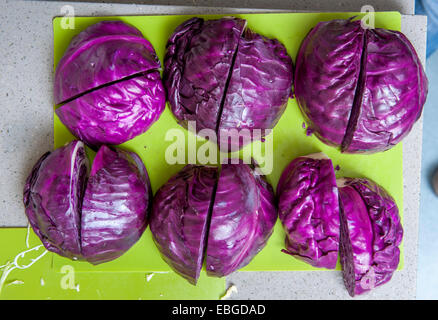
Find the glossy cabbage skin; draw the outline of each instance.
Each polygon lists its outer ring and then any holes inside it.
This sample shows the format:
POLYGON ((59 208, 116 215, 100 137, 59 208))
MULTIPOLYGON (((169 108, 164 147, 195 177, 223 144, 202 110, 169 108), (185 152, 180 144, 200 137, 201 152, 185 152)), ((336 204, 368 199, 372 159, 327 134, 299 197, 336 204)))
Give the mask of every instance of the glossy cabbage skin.
POLYGON ((399 246, 402 240, 403 232, 397 206, 393 198, 381 187, 371 180, 354 178, 345 178, 339 189, 341 210, 341 232, 340 253, 345 285, 351 297, 368 291, 389 281, 398 266, 400 258, 399 246))
POLYGON ((414 48, 407 38, 400 32, 383 29, 362 29, 360 21, 349 20, 321 21, 305 38, 298 53, 295 77, 295 93, 299 106, 307 121, 310 129, 325 143, 341 148, 342 153, 373 153, 388 150, 401 141, 410 131, 421 115, 427 94, 428 81, 421 63, 414 48))
POLYGON ((160 67, 160 62, 150 42, 144 38, 138 29, 119 21, 103 21, 89 27, 74 37, 64 55, 57 66, 55 74, 54 87, 55 104, 63 104, 55 111, 61 121, 70 131, 73 135, 95 149, 104 144, 116 145, 127 141, 147 131, 152 124, 157 121, 164 109, 166 98, 159 71, 160 67))
MULTIPOLYGON (((248 134, 247 138, 253 140, 263 139, 266 129, 273 129, 284 112, 289 98, 292 94, 293 68, 292 60, 288 54, 286 49, 277 39, 270 39, 246 29, 240 40, 232 70, 229 85, 227 89, 218 126, 218 133, 221 149, 235 151, 248 143, 243 139, 237 143, 228 139, 227 130, 237 129, 243 135, 247 129, 248 134), (253 129, 260 129, 260 135, 257 131, 253 129)), ((230 131, 228 136, 233 136, 230 131)))
POLYGON ((361 108, 351 141, 348 145, 344 147, 344 151, 351 153, 385 151, 400 142, 410 131, 415 122, 420 118, 427 93, 428 82, 423 68, 414 48, 407 38, 400 32, 382 29, 367 30, 366 57, 366 62, 364 66, 365 82, 363 91, 361 108))
POLYGON ((171 110, 182 126, 187 127, 187 121, 196 121, 197 131, 206 128, 216 130, 216 126, 224 93, 234 54, 245 25, 245 21, 237 18, 227 18, 205 21, 200 18, 192 18, 177 27, 167 44, 167 50, 164 62, 163 80, 166 88, 171 110))
POLYGON ((295 158, 284 170, 277 186, 277 193, 279 213, 279 217, 286 233, 286 238, 285 242, 286 248, 285 252, 316 267, 334 269, 337 263, 339 244, 339 204, 335 173, 331 160, 327 158, 315 158, 308 156, 295 158))
POLYGON ((207 233, 207 224, 210 205, 217 179, 217 168, 192 165, 188 165, 158 190, 154 198, 153 207, 150 222, 150 226, 154 240, 164 260, 179 274, 193 284, 197 282, 203 262, 204 250, 207 233))
POLYGON ((89 27, 73 38, 63 57, 57 65, 54 83, 55 104, 59 104, 75 97, 87 91, 114 81, 117 81, 132 75, 160 68, 160 63, 150 42, 144 38, 139 30, 120 21, 102 21, 89 27))
POLYGON ((83 142, 75 140, 51 153, 44 154, 34 167, 25 184, 23 197, 26 213, 33 229, 48 250, 74 260, 86 260, 95 265, 115 259, 123 254, 139 239, 146 227, 149 207, 152 195, 149 179, 145 168, 140 158, 134 153, 102 146, 96 156, 87 182, 89 164, 86 156, 83 142))
POLYGON ((220 173, 212 213, 206 255, 207 275, 219 277, 225 276, 247 265, 253 258, 266 244, 272 233, 277 217, 273 191, 272 187, 265 181, 263 176, 256 175, 255 170, 247 164, 223 164, 220 173))
POLYGON ((361 67, 361 58, 363 50, 364 34, 359 21, 350 22, 349 20, 333 20, 326 22, 320 22, 311 30, 302 43, 296 61, 294 92, 299 106, 307 121, 308 127, 324 142, 330 145, 340 146, 345 135, 353 104, 361 67))
POLYGON ((25 184, 23 197, 26 215, 33 230, 48 250, 71 259, 82 259, 79 231, 80 227, 80 216, 83 191, 85 187, 88 164, 83 143, 79 141, 74 141, 50 153, 45 153, 35 165, 25 184))
POLYGON ((58 108, 56 113, 60 119, 75 136, 91 147, 96 148, 103 144, 118 145, 143 133, 159 118, 165 107, 165 94, 159 72, 155 71, 147 74, 107 86, 95 91, 90 92, 58 108))
POLYGON ((141 159, 134 153, 117 149, 113 150, 106 146, 102 146, 99 150, 94 161, 83 199, 82 208, 81 235, 82 253, 86 260, 93 264, 97 264, 113 260, 119 257, 138 241, 146 228, 149 209, 149 204, 152 200, 152 192, 147 172, 141 159))

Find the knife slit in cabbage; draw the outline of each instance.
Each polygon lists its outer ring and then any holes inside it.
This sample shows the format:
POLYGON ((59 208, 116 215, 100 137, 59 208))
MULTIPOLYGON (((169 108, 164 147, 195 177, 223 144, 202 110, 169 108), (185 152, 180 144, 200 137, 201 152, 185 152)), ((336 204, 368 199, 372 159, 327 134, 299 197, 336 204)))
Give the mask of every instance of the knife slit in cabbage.
POLYGON ((152 45, 137 28, 120 21, 101 21, 82 31, 73 38, 55 70, 54 89, 55 102, 58 106, 55 112, 63 124, 70 130, 72 134, 92 148, 97 149, 103 144, 118 145, 146 132, 160 117, 165 108, 165 93, 160 74, 161 64, 152 45))
POLYGON ((227 77, 221 99, 220 103, 216 122, 215 131, 216 135, 218 135, 222 115, 226 97, 227 93, 231 80, 237 56, 238 53, 240 40, 244 31, 246 26, 246 22, 245 21, 245 25, 242 30, 242 34, 240 36, 231 60, 230 67, 228 71, 227 77))
POLYGON ((216 193, 218 185, 221 167, 216 172, 216 177, 211 196, 208 213, 207 214, 206 229, 206 233, 204 237, 203 248, 202 266, 206 266, 207 262, 207 250, 209 231, 210 233, 211 222, 213 211, 216 195, 216 193))
POLYGON ((347 150, 350 145, 352 141, 359 118, 363 101, 363 95, 365 87, 366 75, 367 43, 367 35, 368 29, 364 29, 362 51, 360 61, 360 69, 357 83, 356 84, 356 88, 353 100, 353 104, 350 111, 350 115, 348 121, 345 134, 341 143, 341 152, 347 150))
POLYGON ((136 78, 144 76, 148 74, 156 72, 158 70, 152 69, 154 70, 150 70, 136 73, 116 80, 110 81, 82 92, 76 95, 57 104, 57 108, 61 108, 62 106, 82 97, 86 95, 107 87, 130 80, 136 78))
POLYGON ((146 228, 151 198, 151 190, 148 175, 143 163, 135 153, 117 149, 112 149, 103 144, 99 150, 94 160, 90 175, 88 178, 89 166, 83 142, 75 140, 49 154, 45 154, 36 164, 26 182, 23 198, 27 217, 34 231, 48 250, 74 260, 85 260, 93 264, 98 264, 118 258, 138 241, 146 228))

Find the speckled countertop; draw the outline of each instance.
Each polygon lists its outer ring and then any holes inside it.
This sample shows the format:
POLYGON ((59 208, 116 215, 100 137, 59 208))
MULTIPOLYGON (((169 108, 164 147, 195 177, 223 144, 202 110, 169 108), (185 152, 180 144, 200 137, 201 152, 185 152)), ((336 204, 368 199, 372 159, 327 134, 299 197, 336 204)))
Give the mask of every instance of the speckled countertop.
MULTIPOLYGON (((2 112, 0 119, 0 226, 27 226, 22 205, 22 189, 24 181, 32 166, 43 152, 53 149, 53 99, 52 95, 53 45, 52 18, 60 14, 61 7, 69 2, 45 1, 0 0, 0 56, 2 60, 0 67, 0 105, 2 112)), ((168 1, 152 0, 150 5, 112 3, 108 4, 79 2, 74 4, 75 14, 92 16, 107 15, 146 14, 193 14, 251 12, 268 11, 272 9, 322 11, 359 11, 363 4, 373 5, 377 11, 396 10, 402 13, 402 30, 412 42, 424 64, 426 39, 426 17, 412 16, 414 9, 414 0, 388 1, 351 1, 319 0, 305 1, 301 0, 283 1, 277 0, 235 1, 231 0, 213 1, 192 0, 194 5, 209 5, 210 7, 165 6, 160 4, 182 4, 188 1, 168 1), (217 8, 210 5, 233 6, 244 6, 248 9, 217 8)), ((404 178, 404 245, 405 265, 403 270, 396 272, 389 283, 355 299, 415 299, 416 281, 418 225, 421 157, 422 123, 420 119, 404 142, 403 170, 404 178)), ((227 283, 236 285, 239 293, 232 295, 234 299, 349 299, 339 271, 313 271, 308 272, 237 272, 227 278, 227 283)), ((121 0, 108 2, 129 2, 121 0)))

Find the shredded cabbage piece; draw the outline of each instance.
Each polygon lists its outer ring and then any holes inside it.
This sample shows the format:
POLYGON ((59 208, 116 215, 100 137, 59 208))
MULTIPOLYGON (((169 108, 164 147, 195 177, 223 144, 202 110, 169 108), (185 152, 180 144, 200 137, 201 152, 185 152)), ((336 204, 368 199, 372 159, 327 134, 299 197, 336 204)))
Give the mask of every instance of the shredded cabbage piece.
POLYGON ((154 275, 154 273, 149 273, 151 274, 147 274, 146 277, 146 281, 149 282, 152 278, 154 275))
POLYGON ((30 223, 28 223, 27 227, 26 242, 26 247, 29 248, 30 248, 29 241, 30 227, 30 223))
POLYGON ((7 286, 12 285, 20 285, 24 284, 24 281, 20 280, 16 280, 12 281, 8 283, 7 282, 7 286))
POLYGON ((5 265, 0 268, 4 268, 2 275, 0 279, 0 295, 1 293, 8 276, 13 270, 18 269, 22 270, 26 269, 30 267, 48 253, 47 249, 35 259, 30 259, 31 261, 29 264, 25 265, 20 265, 18 262, 19 259, 22 258, 28 253, 32 251, 38 251, 44 245, 40 245, 36 246, 25 251, 21 252, 14 258, 13 262, 7 262, 6 265, 5 265))

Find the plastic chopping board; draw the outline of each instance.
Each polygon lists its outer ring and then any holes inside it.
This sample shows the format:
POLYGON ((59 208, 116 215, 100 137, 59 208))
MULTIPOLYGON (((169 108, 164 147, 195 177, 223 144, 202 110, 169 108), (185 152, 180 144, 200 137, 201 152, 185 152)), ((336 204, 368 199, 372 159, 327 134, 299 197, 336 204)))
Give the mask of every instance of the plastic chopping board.
MULTIPOLYGON (((273 139, 273 170, 267 177, 275 188, 282 171, 291 160, 298 156, 320 151, 325 152, 340 169, 336 176, 369 177, 387 189, 396 200, 401 212, 403 205, 402 143, 388 151, 372 155, 353 155, 341 154, 337 149, 325 145, 314 136, 307 136, 303 124, 304 120, 294 99, 289 99, 289 103, 285 112, 271 134, 267 139, 273 139)), ((167 39, 179 24, 195 15, 161 16, 92 17, 80 17, 75 20, 75 29, 61 29, 61 18, 54 19, 54 62, 56 66, 66 49, 72 37, 89 26, 103 20, 120 20, 137 27, 153 45, 159 58, 163 61, 167 39)), ((170 165, 165 161, 165 151, 174 141, 165 141, 166 133, 172 129, 182 130, 187 138, 186 147, 195 136, 179 127, 168 106, 157 122, 145 133, 120 146, 136 152, 143 159, 149 174, 154 192, 174 174, 181 169, 183 165, 170 165)), ((301 43, 311 28, 321 21, 360 15, 356 13, 283 13, 279 14, 238 14, 233 16, 246 19, 249 28, 266 36, 279 39, 285 46, 294 61, 301 43)), ((80 270, 102 270, 119 271, 146 270, 165 271, 170 270, 161 258, 152 241, 149 229, 138 244, 120 259, 95 267, 85 263, 78 263, 80 270)), ((285 235, 278 220, 273 234, 267 245, 244 270, 250 271, 269 270, 319 270, 282 252, 285 235)), ((376 26, 400 31, 401 15, 396 12, 376 13, 375 20, 376 26)), ((59 147, 74 138, 55 115, 55 147, 59 147)), ((224 15, 199 15, 206 19, 218 18, 224 15)), ((55 265, 63 263, 65 259, 56 256, 55 265)), ((258 153, 254 152, 253 156, 260 163, 262 159, 258 153)), ((198 147, 206 141, 197 141, 198 147)), ((258 144, 264 143, 254 142, 253 149, 258 144)))
MULTIPOLYGON (((119 259, 97 266, 82 262, 74 262, 54 254, 49 254, 25 272, 30 281, 21 286, 36 286, 41 289, 38 275, 42 272, 49 272, 44 268, 49 262, 50 268, 59 277, 59 272, 65 264, 73 266, 88 287, 83 286, 81 290, 90 290, 89 296, 106 298, 118 296, 116 292, 126 285, 118 280, 123 278, 134 283, 132 292, 128 292, 129 298, 133 295, 146 298, 161 298, 160 294, 167 293, 167 297, 216 298, 223 292, 225 283, 223 279, 209 278, 203 273, 198 287, 192 287, 183 279, 174 274, 161 257, 152 240, 149 228, 138 243, 119 259), (151 271, 170 272, 154 275, 151 281, 145 284, 144 278, 146 273, 151 271), (173 286, 181 286, 181 294, 167 290, 173 286), (99 289, 99 283, 106 280, 111 284, 104 282, 106 287, 110 287, 108 291, 99 289), (142 278, 141 286, 138 283, 138 277, 142 278), (152 289, 155 280, 159 285, 152 289), (117 273, 117 283, 112 276, 117 273)), ((340 167, 336 176, 366 177, 371 178, 384 187, 396 200, 402 217, 403 213, 403 183, 402 164, 403 156, 401 144, 385 152, 372 155, 353 155, 341 154, 337 149, 324 145, 314 136, 307 136, 303 118, 294 99, 290 99, 287 108, 274 130, 266 139, 273 141, 273 170, 266 177, 275 188, 282 171, 291 160, 298 156, 321 151, 326 153, 332 160, 334 165, 340 167)), ((163 61, 167 39, 179 24, 195 15, 165 15, 159 16, 79 17, 75 18, 75 29, 62 29, 60 17, 53 20, 54 36, 54 62, 56 66, 66 49, 72 37, 89 26, 103 20, 120 20, 137 27, 153 45, 161 61, 163 61)), ((266 36, 279 39, 285 46, 294 61, 300 45, 307 33, 320 21, 357 16, 362 17, 357 13, 267 13, 263 14, 232 14, 247 20, 249 28, 266 36)), ((154 192, 185 165, 171 165, 166 162, 164 157, 166 149, 175 141, 165 141, 166 133, 171 129, 181 130, 187 140, 196 138, 178 125, 167 106, 159 120, 145 133, 125 143, 121 147, 135 152, 143 159, 149 174, 154 192)), ((281 252, 284 245, 285 234, 278 221, 274 232, 267 245, 243 271, 288 270, 319 270, 281 252)), ((376 26, 400 31, 401 17, 398 12, 382 12, 374 14, 376 26)), ((60 147, 74 138, 56 116, 54 120, 55 148, 60 147)), ((22 241, 27 229, 1 229, 0 234, 1 242, 22 241)), ((263 163, 263 146, 268 143, 255 142, 253 145, 253 156, 258 163, 263 163), (254 151, 256 146, 261 146, 262 153, 254 151)), ((3 248, 0 254, 0 264, 20 252, 18 246, 7 254, 3 248)), ((197 15, 207 19, 219 18, 226 15, 197 15)), ((19 286, 5 288, 12 296, 19 286)), ((199 146, 206 142, 200 140, 195 142, 199 146)), ((403 267, 403 253, 399 267, 403 267)))

